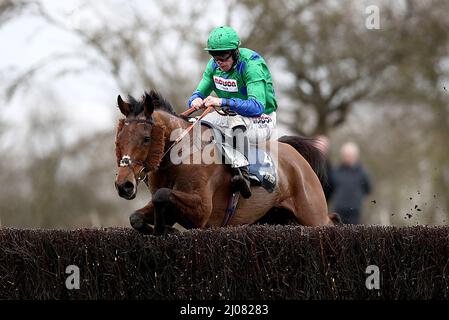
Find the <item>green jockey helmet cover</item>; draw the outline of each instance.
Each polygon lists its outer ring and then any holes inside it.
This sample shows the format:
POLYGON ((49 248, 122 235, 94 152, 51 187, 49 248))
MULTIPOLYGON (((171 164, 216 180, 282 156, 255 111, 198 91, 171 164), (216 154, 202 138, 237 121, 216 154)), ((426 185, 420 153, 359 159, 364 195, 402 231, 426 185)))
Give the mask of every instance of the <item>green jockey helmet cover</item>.
POLYGON ((208 38, 207 44, 207 48, 204 48, 204 50, 211 51, 217 51, 234 50, 238 48, 240 44, 240 39, 236 32, 233 28, 226 26, 221 26, 212 30, 208 38))

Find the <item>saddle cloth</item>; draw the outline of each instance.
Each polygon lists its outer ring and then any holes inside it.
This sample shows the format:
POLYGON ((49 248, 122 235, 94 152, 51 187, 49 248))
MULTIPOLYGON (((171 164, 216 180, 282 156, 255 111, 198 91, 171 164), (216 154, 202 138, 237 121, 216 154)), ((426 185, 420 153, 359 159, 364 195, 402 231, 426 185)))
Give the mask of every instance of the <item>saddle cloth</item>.
MULTIPOLYGON (((227 141, 225 133, 211 123, 203 120, 200 123, 212 129, 214 139, 217 149, 221 154, 230 157, 233 153, 237 159, 242 156, 248 160, 249 164, 249 175, 252 185, 260 185, 270 193, 273 192, 277 183, 277 169, 272 159, 271 155, 264 150, 256 145, 249 144, 248 156, 246 156, 234 149, 234 152, 229 152, 225 150, 233 147, 223 141, 227 141)), ((234 159, 230 159, 230 163, 239 162, 234 159)), ((232 141, 231 137, 230 141, 232 141)))

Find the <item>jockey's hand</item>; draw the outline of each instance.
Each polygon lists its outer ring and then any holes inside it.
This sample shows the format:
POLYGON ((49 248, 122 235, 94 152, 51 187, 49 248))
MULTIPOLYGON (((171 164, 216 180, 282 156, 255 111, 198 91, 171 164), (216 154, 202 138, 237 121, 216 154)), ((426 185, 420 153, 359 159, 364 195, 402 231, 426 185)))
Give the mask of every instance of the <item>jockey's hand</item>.
POLYGON ((200 98, 196 98, 192 101, 191 106, 192 107, 196 107, 194 108, 198 110, 202 107, 204 103, 203 99, 200 98))
POLYGON ((215 97, 211 96, 208 96, 204 101, 204 105, 207 107, 213 106, 216 107, 221 107, 221 105, 222 99, 220 98, 215 97))

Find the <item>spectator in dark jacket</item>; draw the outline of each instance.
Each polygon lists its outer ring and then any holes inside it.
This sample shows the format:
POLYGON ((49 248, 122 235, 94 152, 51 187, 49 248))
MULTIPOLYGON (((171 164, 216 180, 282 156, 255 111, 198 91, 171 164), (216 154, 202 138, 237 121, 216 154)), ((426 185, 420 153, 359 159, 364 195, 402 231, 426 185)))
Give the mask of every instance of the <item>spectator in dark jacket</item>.
POLYGON ((362 205, 364 196, 365 196, 371 192, 371 182, 368 173, 359 161, 359 148, 355 143, 349 142, 343 145, 340 151, 341 163, 333 172, 334 192, 333 202, 335 211, 339 214, 343 222, 347 224, 355 224, 359 223, 362 205))

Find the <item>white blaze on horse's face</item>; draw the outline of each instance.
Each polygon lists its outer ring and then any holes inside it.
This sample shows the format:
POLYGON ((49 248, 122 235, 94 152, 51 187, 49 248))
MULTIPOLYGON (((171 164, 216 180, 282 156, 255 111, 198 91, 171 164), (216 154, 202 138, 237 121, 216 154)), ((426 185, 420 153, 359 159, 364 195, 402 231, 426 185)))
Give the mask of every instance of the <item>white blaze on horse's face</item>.
POLYGON ((135 198, 137 191, 137 182, 134 173, 132 169, 132 161, 130 155, 124 155, 121 159, 119 163, 119 167, 118 174, 116 180, 115 185, 120 197, 130 200, 135 198))
POLYGON ((120 161, 120 167, 127 167, 131 165, 132 164, 131 157, 128 155, 124 155, 120 161))

